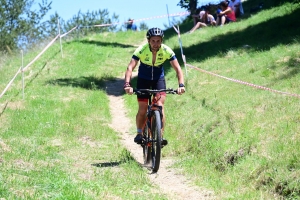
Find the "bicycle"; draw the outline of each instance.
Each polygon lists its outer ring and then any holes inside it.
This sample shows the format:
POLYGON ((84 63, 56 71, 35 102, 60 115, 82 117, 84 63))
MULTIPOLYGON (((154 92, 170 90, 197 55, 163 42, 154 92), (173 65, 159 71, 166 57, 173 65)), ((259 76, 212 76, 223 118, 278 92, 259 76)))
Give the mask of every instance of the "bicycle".
POLYGON ((163 117, 162 110, 162 106, 158 106, 157 103, 160 97, 160 92, 164 92, 168 94, 177 94, 177 90, 176 90, 170 88, 168 89, 155 90, 149 89, 134 89, 134 94, 139 95, 149 95, 148 101, 148 105, 145 123, 143 129, 143 140, 141 145, 143 148, 143 152, 144 164, 148 166, 151 162, 151 167, 153 172, 157 172, 160 166, 161 152, 162 147, 166 145, 166 141, 162 141, 162 137, 161 130, 163 127, 162 119, 163 117))

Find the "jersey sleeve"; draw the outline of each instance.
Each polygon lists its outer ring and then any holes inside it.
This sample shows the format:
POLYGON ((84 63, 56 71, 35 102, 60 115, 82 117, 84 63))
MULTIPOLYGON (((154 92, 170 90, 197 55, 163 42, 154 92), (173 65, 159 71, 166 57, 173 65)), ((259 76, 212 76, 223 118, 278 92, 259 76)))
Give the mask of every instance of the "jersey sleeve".
POLYGON ((132 58, 137 61, 141 60, 138 58, 140 57, 135 56, 137 55, 132 55, 132 58))
POLYGON ((142 55, 142 51, 144 47, 145 46, 139 46, 134 52, 132 56, 132 58, 138 61, 141 59, 142 55))
POLYGON ((165 51, 166 60, 172 61, 172 60, 176 59, 176 58, 175 54, 171 48, 165 45, 163 47, 164 53, 165 51))
POLYGON ((169 61, 176 60, 177 59, 175 55, 173 56, 169 59, 169 61))

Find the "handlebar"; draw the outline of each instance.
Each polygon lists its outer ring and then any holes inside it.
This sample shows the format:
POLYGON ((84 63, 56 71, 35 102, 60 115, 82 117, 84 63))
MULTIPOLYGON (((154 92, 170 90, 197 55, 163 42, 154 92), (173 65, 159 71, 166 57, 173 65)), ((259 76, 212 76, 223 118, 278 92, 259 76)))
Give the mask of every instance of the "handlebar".
POLYGON ((168 94, 177 94, 177 90, 171 89, 173 88, 169 88, 167 89, 159 89, 161 90, 153 89, 155 90, 151 89, 133 89, 133 93, 139 95, 152 95, 160 92, 164 92, 168 94))

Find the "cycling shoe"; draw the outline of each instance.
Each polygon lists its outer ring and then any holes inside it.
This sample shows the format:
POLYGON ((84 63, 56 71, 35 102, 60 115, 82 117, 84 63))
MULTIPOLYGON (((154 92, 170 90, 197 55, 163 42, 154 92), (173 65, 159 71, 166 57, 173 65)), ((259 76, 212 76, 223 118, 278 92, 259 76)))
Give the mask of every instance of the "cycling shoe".
POLYGON ((143 136, 141 134, 137 134, 135 138, 134 137, 134 142, 138 144, 142 144, 143 140, 143 136))

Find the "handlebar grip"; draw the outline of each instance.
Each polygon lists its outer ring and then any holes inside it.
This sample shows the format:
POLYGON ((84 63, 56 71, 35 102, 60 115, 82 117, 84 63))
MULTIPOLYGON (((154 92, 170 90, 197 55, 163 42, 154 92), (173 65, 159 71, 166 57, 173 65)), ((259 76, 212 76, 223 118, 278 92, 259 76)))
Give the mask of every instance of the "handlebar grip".
POLYGON ((149 94, 153 94, 161 92, 164 92, 168 94, 178 94, 177 90, 175 90, 171 88, 158 90, 154 89, 155 90, 149 89, 138 89, 134 88, 133 91, 134 94, 140 95, 145 94, 145 95, 149 94))

